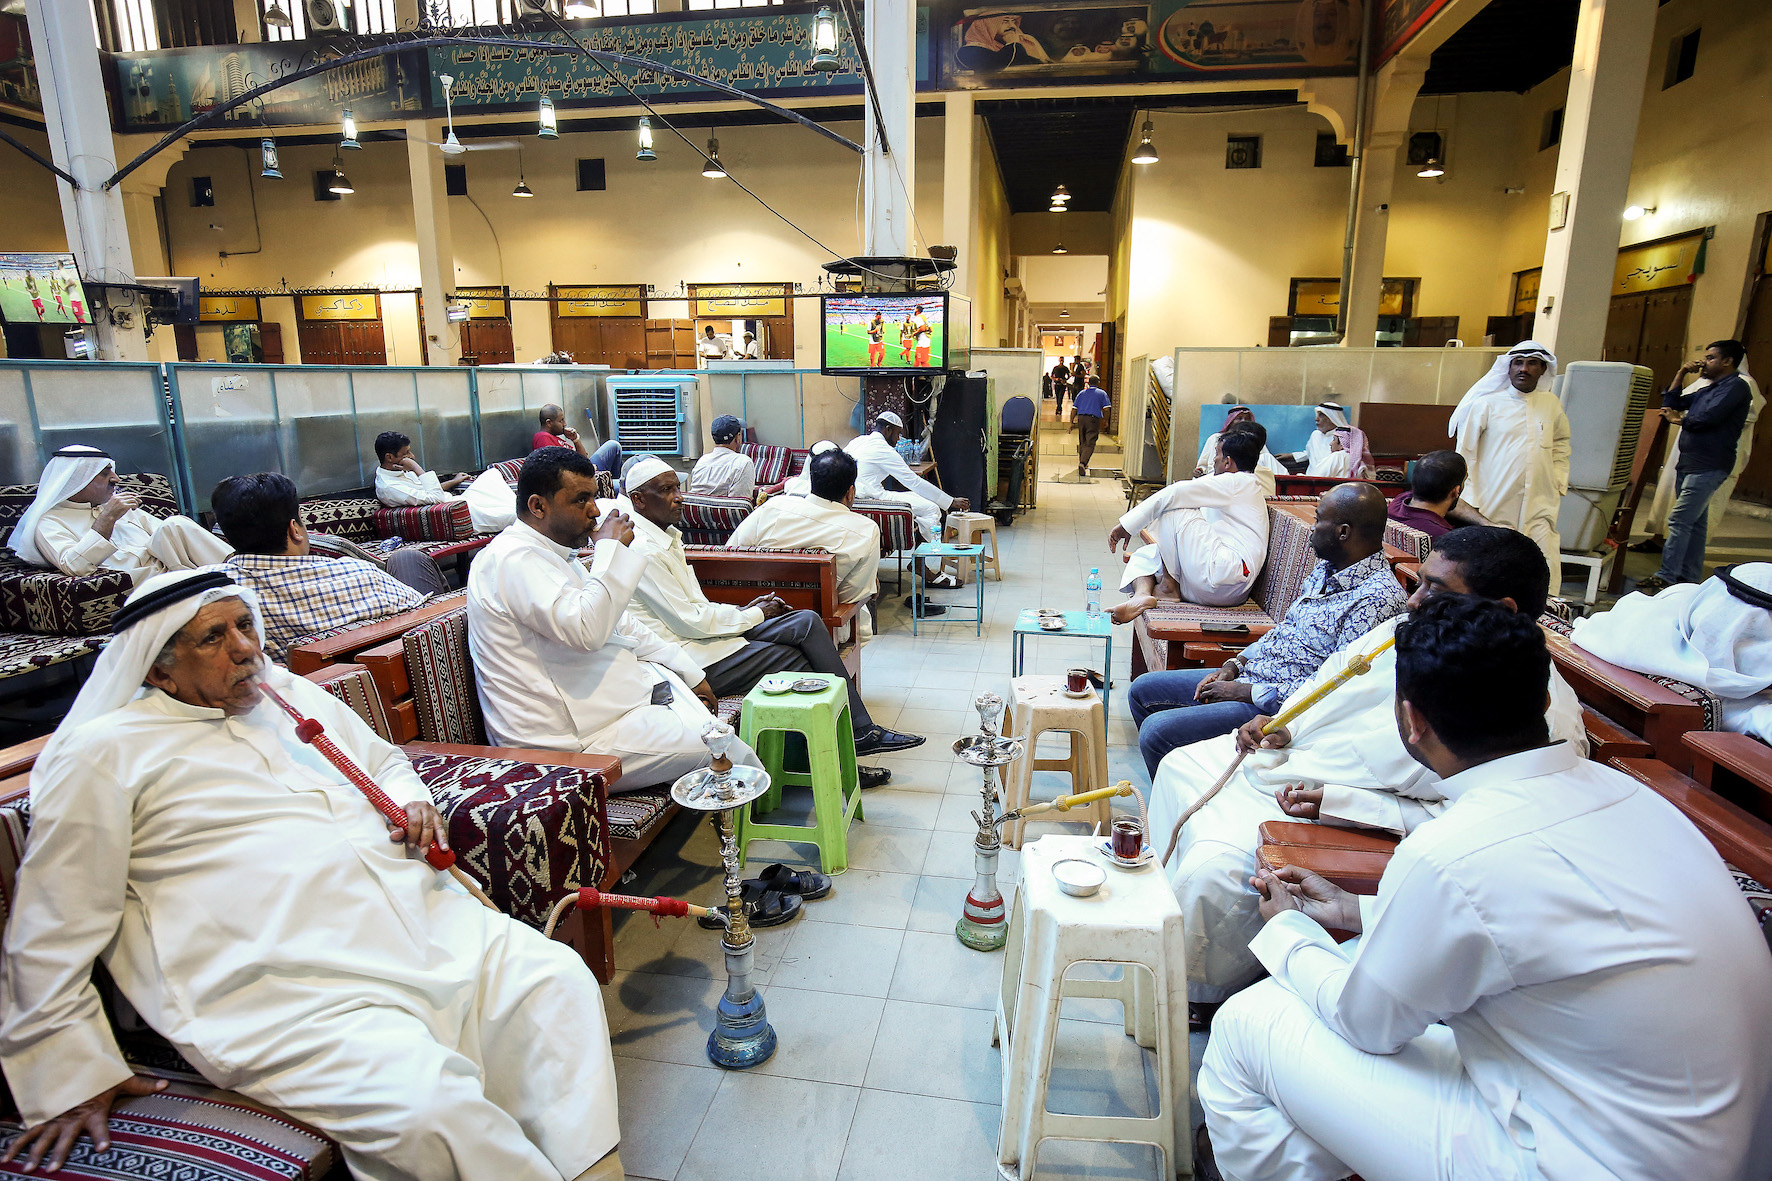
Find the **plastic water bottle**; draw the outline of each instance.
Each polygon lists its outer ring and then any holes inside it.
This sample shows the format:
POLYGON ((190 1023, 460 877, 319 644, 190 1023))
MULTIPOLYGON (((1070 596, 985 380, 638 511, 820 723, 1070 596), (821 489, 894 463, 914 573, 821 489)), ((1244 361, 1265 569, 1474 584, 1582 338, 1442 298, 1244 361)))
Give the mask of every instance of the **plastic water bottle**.
POLYGON ((403 537, 396 535, 384 540, 380 546, 380 551, 385 554, 390 554, 401 547, 404 542, 403 537))
POLYGON ((1101 599, 1102 581, 1099 568, 1092 568, 1086 582, 1086 616, 1093 621, 1101 616, 1101 599))

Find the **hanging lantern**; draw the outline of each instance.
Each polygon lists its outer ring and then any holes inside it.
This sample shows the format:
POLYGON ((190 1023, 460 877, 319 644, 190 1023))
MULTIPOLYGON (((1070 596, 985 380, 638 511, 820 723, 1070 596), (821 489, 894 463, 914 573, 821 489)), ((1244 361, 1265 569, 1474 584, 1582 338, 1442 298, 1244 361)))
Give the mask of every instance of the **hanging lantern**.
POLYGON ((261 140, 261 177, 269 179, 283 179, 279 166, 278 151, 273 139, 266 137, 261 140))
POLYGON ((840 69, 838 54, 838 34, 835 15, 829 7, 821 7, 815 15, 813 29, 813 56, 810 63, 812 69, 822 72, 833 72, 840 69))
POLYGON ((350 108, 344 108, 342 115, 342 123, 343 133, 339 148, 349 150, 360 150, 357 129, 350 108))
POLYGON ((638 127, 638 149, 636 155, 637 160, 646 162, 655 161, 657 157, 654 151, 650 121, 649 117, 640 117, 638 127))
POLYGON ((1143 165, 1157 163, 1159 158, 1152 140, 1153 124, 1148 118, 1143 124, 1141 141, 1131 158, 1132 164, 1143 165))
POLYGON ((705 177, 711 179, 724 179, 727 175, 720 162, 718 153, 719 149, 717 138, 709 137, 706 153, 707 159, 701 174, 705 177))
POLYGON ((557 120, 556 111, 550 97, 545 95, 540 98, 539 109, 539 124, 538 137, 545 139, 558 139, 557 120))
POLYGON ((354 188, 346 175, 342 170, 342 161, 335 150, 333 176, 328 186, 328 191, 337 195, 348 195, 354 193, 354 188))

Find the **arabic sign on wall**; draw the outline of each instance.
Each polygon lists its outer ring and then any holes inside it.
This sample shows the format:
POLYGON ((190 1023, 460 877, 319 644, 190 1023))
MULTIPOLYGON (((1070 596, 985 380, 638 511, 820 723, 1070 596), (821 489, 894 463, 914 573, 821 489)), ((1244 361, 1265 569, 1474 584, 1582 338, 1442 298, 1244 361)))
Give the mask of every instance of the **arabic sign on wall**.
POLYGON ((1619 253, 1612 289, 1614 295, 1656 290, 1686 285, 1694 281, 1698 254, 1705 236, 1701 231, 1686 236, 1623 249, 1619 253))
POLYGON ((304 321, 371 321, 380 319, 379 295, 373 293, 349 293, 345 294, 305 295, 300 298, 300 316, 304 321))
POLYGON ((940 9, 939 36, 946 85, 962 88, 991 88, 1128 78, 1275 77, 1348 73, 1356 68, 1361 0, 1159 0, 1146 4, 1128 4, 1120 0, 1064 0, 1005 6, 956 5, 940 9))
MULTIPOLYGON (((173 127, 294 70, 310 47, 305 43, 265 43, 120 54, 110 58, 117 75, 117 118, 125 129, 173 127)), ((287 126, 314 123, 338 123, 340 109, 349 105, 357 121, 417 116, 428 105, 424 78, 419 76, 423 60, 416 54, 408 53, 362 61, 274 90, 257 102, 244 104, 222 116, 221 126, 287 126)))
POLYGON ((458 287, 455 292, 457 299, 467 306, 467 318, 471 320, 500 320, 509 318, 509 305, 504 287, 458 287))
POLYGON ((1542 277, 1542 267, 1516 273, 1514 287, 1513 316, 1535 314, 1542 277))
POLYGON ((609 317, 643 317, 645 313, 644 288, 640 285, 593 285, 589 286, 556 287, 554 291, 556 315, 563 318, 609 317))
POLYGON ((1378 25, 1374 36, 1378 49, 1375 65, 1383 64, 1396 54, 1442 10, 1451 0, 1379 0, 1378 25))
POLYGON ((778 317, 787 315, 787 295, 789 284, 691 284, 692 315, 697 318, 743 318, 778 317))
POLYGON ((201 296, 199 302, 199 320, 205 322, 230 323, 255 322, 262 320, 258 298, 253 296, 201 296))
MULTIPOLYGON (((625 54, 681 69, 742 90, 802 96, 809 90, 839 94, 860 93, 863 83, 860 60, 846 31, 841 38, 840 70, 824 73, 810 68, 814 6, 792 8, 772 7, 764 13, 685 14, 672 20, 609 21, 577 33, 587 48, 625 54)), ((622 86, 593 60, 568 49, 563 32, 533 37, 538 46, 532 50, 470 45, 429 51, 431 73, 452 73, 455 105, 486 107, 532 105, 544 94, 563 105, 631 102, 622 86)), ((684 96, 706 93, 698 84, 657 73, 612 66, 638 94, 684 96)), ((917 78, 921 85, 929 80, 927 10, 918 9, 917 78)))

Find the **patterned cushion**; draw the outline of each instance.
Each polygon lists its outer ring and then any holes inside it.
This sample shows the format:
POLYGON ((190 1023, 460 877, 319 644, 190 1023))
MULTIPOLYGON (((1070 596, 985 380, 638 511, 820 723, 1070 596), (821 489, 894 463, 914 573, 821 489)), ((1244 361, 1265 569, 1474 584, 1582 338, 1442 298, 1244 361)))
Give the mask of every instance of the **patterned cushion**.
POLYGON ((1402 522, 1387 518, 1384 540, 1386 544, 1413 555, 1417 561, 1424 561, 1431 549, 1433 538, 1426 533, 1402 522))
MULTIPOLYGON (((514 492, 524 459, 521 458, 497 462, 491 466, 499 472, 514 492)), ((613 474, 599 470, 597 474, 598 480, 597 499, 613 499, 617 494, 616 479, 613 474)))
POLYGON ((1252 588, 1252 596, 1274 620, 1282 619, 1301 592, 1304 582, 1318 561, 1310 543, 1311 525, 1290 513, 1270 507, 1268 556, 1262 572, 1252 588))
POLYGON ((672 803, 668 794, 652 791, 611 794, 607 800, 607 814, 611 839, 635 840, 662 817, 672 803))
POLYGON ((359 664, 341 664, 329 667, 312 679, 324 690, 344 702, 383 740, 393 742, 393 736, 386 714, 384 704, 366 668, 359 664))
POLYGON ((717 702, 716 715, 721 721, 737 729, 740 719, 744 699, 743 695, 718 698, 717 702))
POLYGON ((1738 887, 1746 899, 1770 949, 1772 949, 1772 891, 1748 874, 1732 865, 1727 865, 1738 887))
POLYGON ((749 514, 752 508, 751 500, 740 497, 683 496, 683 518, 680 527, 685 544, 724 545, 738 526, 749 514))
POLYGON ((0 632, 0 679, 24 674, 99 652, 109 640, 108 635, 78 637, 34 635, 0 632))
POLYGON ((755 461, 755 483, 759 486, 775 485, 785 481, 794 471, 794 451, 784 446, 743 443, 738 450, 755 461))
MULTIPOLYGON (((100 636, 108 633, 110 618, 134 586, 127 574, 107 570, 78 578, 26 564, 9 550, 0 552, 0 629, 43 635, 72 636, 100 636)), ((163 519, 179 513, 168 477, 150 473, 119 477, 119 488, 140 495, 143 509, 163 519)), ((35 496, 36 484, 0 487, 0 537, 7 537, 35 496)))
POLYGON ((374 521, 381 508, 379 502, 371 498, 354 497, 305 501, 301 503, 300 510, 304 526, 309 529, 342 537, 363 544, 378 540, 374 521))
POLYGON ((853 505, 853 511, 874 521, 880 530, 882 557, 913 549, 917 543, 914 516, 909 507, 900 503, 857 499, 853 505))
POLYGON ((583 886, 599 886, 607 866, 608 837, 604 801, 607 788, 600 773, 581 768, 465 755, 414 754, 411 763, 449 823, 450 842, 466 872, 478 880, 502 911, 535 927, 544 927, 549 908, 560 898, 583 886))
POLYGON ((488 745, 477 697, 467 643, 467 617, 465 607, 424 623, 403 636, 403 647, 417 711, 420 739, 429 742, 488 745))
POLYGON ((382 507, 375 512, 373 527, 378 538, 401 537, 409 541, 450 541, 468 538, 474 533, 469 507, 464 499, 457 498, 445 503, 399 508, 382 507))

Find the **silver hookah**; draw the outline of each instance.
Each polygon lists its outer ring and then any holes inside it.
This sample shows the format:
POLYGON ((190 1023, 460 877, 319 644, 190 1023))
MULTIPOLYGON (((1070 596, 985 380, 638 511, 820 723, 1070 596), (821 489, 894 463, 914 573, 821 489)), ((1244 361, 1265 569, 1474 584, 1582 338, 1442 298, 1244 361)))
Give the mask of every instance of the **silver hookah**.
POLYGON ((760 768, 734 765, 727 755, 737 738, 729 725, 713 719, 700 734, 711 755, 711 767, 690 772, 673 783, 671 797, 684 808, 709 813, 719 836, 727 903, 724 911, 717 911, 723 923, 722 943, 728 980, 707 1045, 707 1055, 716 1065, 730 1069, 748 1069, 769 1060, 777 1047, 777 1035, 768 1020, 763 999, 750 980, 754 965, 754 942, 742 896, 742 882, 734 812, 764 794, 770 788, 770 776, 760 768))
POLYGON ((967 947, 980 951, 994 951, 1004 946, 1007 935, 1004 901, 995 882, 1002 842, 997 829, 1003 817, 997 816, 999 769, 1023 755, 1023 739, 1002 736, 999 728, 1005 705, 999 696, 986 692, 975 699, 975 706, 980 716, 981 734, 960 738, 952 745, 955 755, 982 770, 982 809, 970 813, 979 826, 974 842, 975 878, 956 928, 956 936, 967 947))

